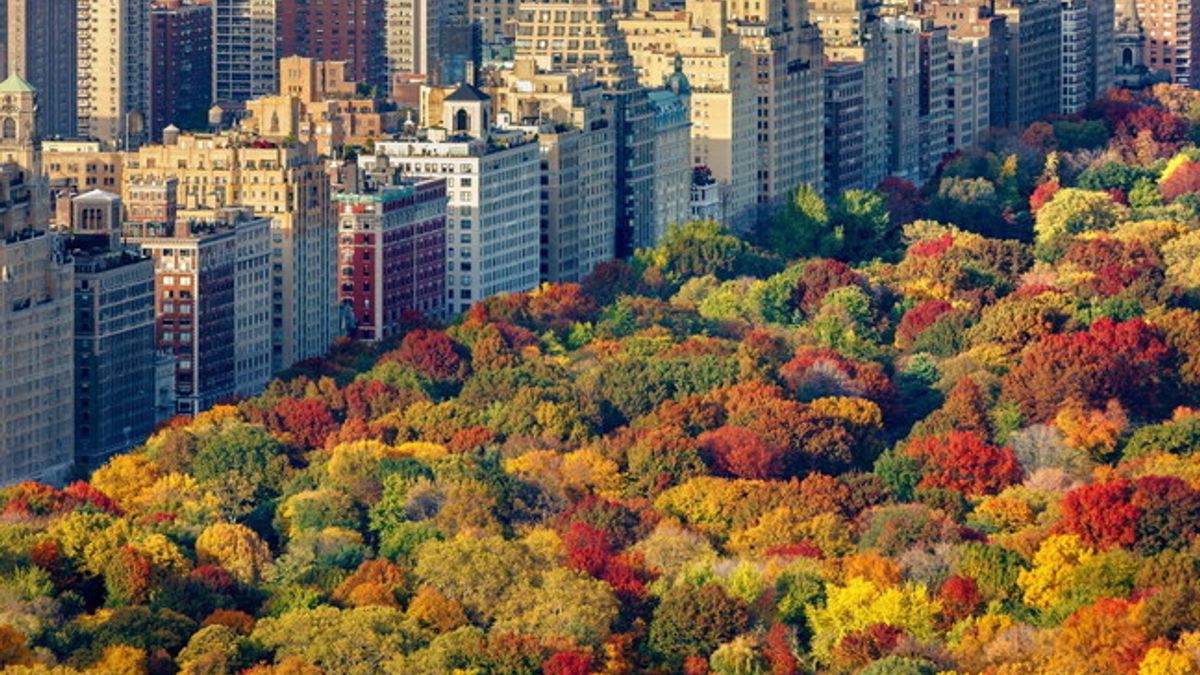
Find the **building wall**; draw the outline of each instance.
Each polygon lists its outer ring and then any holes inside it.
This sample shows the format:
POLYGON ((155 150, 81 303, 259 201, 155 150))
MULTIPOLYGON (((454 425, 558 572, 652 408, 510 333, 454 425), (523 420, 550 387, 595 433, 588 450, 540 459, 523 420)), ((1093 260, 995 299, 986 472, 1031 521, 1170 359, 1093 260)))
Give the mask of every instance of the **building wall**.
POLYGON ((1200 3, 1189 0, 1137 0, 1137 11, 1143 25, 1146 38, 1145 65, 1153 71, 1165 72, 1174 83, 1193 87, 1200 86, 1200 3))
POLYGON ((825 120, 824 169, 826 195, 832 199, 847 190, 865 189, 863 161, 865 135, 864 102, 864 63, 851 61, 827 63, 824 72, 825 81, 824 116, 825 120))
POLYGON ((447 264, 458 263, 459 271, 447 275, 447 311, 452 314, 465 311, 475 302, 500 293, 529 291, 539 284, 540 237, 538 184, 541 171, 538 144, 513 140, 506 148, 495 147, 490 153, 480 141, 421 142, 393 141, 379 143, 376 148, 399 165, 404 174, 446 179, 449 196, 447 227, 447 264), (471 269, 464 271, 461 263, 467 263, 471 269))
POLYGON ((212 34, 213 24, 212 7, 207 4, 183 4, 182 0, 159 0, 152 10, 151 123, 151 138, 160 142, 162 129, 169 125, 188 130, 201 130, 207 126, 209 109, 212 103, 212 34))
POLYGON ((1058 113, 1062 97, 1046 93, 1060 91, 1062 85, 1061 68, 1062 12, 1058 0, 1003 0, 996 5, 996 11, 1006 17, 1009 56, 1008 125, 1016 127, 1025 127, 1046 116, 1058 113))
POLYGON ((75 459, 82 467, 97 468, 114 454, 125 451, 144 441, 154 429, 155 416, 147 413, 155 406, 155 304, 154 265, 149 259, 126 251, 116 250, 75 258, 75 459))
POLYGON ((989 128, 990 110, 990 51, 989 38, 983 37, 950 38, 948 45, 950 54, 949 69, 950 86, 949 93, 951 104, 952 117, 948 132, 948 147, 952 151, 968 148, 980 143, 981 135, 989 128))
POLYGON ((276 93, 277 48, 276 41, 276 0, 210 0, 213 6, 213 102, 243 102, 252 98, 276 93))
POLYGON ((235 394, 243 396, 255 396, 267 386, 273 373, 272 354, 272 317, 271 224, 268 218, 252 218, 236 223, 236 240, 237 254, 234 284, 235 296, 235 394))
POLYGON ((1095 73, 1093 61, 1094 52, 1092 16, 1089 0, 1067 0, 1062 3, 1062 46, 1061 51, 1062 67, 1062 79, 1060 109, 1065 115, 1079 112, 1091 99, 1094 88, 1093 77, 1095 73))
POLYGON ((7 61, 7 68, 0 68, 0 72, 15 72, 36 87, 39 93, 38 125, 44 136, 72 137, 77 133, 77 35, 76 14, 79 0, 9 0, 1 3, 0 12, 7 12, 7 18, 0 19, 6 34, 1 42, 7 46, 1 59, 7 61))
POLYGON ((96 139, 112 147, 135 147, 145 140, 150 111, 150 6, 143 0, 79 0, 77 12, 78 42, 78 96, 77 101, 78 129, 79 135, 96 139))
POLYGON ((300 0, 276 0, 280 55, 286 57, 296 55, 327 61, 343 61, 348 63, 351 79, 383 87, 386 81, 386 58, 384 37, 386 26, 384 0, 327 0, 317 3, 300 0))
POLYGON ((655 111, 655 227, 655 242, 661 240, 670 225, 687 223, 690 215, 690 190, 692 178, 690 143, 690 95, 681 97, 668 91, 651 92, 651 101, 655 111))

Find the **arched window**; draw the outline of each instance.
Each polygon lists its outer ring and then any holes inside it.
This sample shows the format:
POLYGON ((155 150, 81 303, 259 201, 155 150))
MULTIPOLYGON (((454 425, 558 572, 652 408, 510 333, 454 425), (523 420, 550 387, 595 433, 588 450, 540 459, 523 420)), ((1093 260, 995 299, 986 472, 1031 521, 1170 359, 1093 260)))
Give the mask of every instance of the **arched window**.
POLYGON ((2 125, 2 131, 0 131, 0 135, 2 138, 7 140, 16 138, 17 134, 17 128, 15 120, 11 118, 4 118, 2 125))
POLYGON ((1132 67, 1133 63, 1133 50, 1130 48, 1124 48, 1122 55, 1122 65, 1125 67, 1132 67))
POLYGON ((463 109, 461 109, 455 113, 454 130, 457 132, 464 132, 470 130, 470 120, 468 112, 463 109))
POLYGON ((279 133, 279 118, 277 113, 272 113, 269 133, 279 133))

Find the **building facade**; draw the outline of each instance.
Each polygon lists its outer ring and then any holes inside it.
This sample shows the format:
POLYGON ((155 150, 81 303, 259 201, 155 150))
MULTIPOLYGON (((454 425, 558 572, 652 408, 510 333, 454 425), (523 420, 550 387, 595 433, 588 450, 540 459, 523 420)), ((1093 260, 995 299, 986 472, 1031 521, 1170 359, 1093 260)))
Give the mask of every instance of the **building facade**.
POLYGON ((824 171, 826 196, 831 199, 848 190, 865 189, 863 165, 865 134, 864 107, 865 103, 864 64, 858 61, 827 62, 824 69, 825 85, 824 105, 825 117, 824 171))
POLYGON ((151 103, 151 43, 150 4, 142 0, 79 0, 77 7, 77 99, 78 133, 82 136, 98 140, 110 147, 132 149, 147 140, 151 103))
POLYGON ((383 184, 369 184, 360 192, 336 194, 339 217, 339 299, 353 316, 352 336, 356 339, 376 341, 401 335, 405 324, 420 317, 439 318, 445 314, 447 265, 446 254, 447 193, 445 179, 428 179, 419 181, 388 181, 383 184))
POLYGON ((996 5, 996 12, 1005 17, 1008 41, 1008 123, 1010 127, 1023 128, 1043 118, 1060 112, 1062 84, 1062 9, 1058 0, 1000 0, 996 5))
POLYGON ((75 462, 82 467, 97 468, 113 455, 128 450, 149 437, 156 421, 155 415, 146 413, 155 407, 155 362, 154 265, 146 255, 119 242, 122 211, 119 195, 95 189, 72 200, 72 232, 68 245, 74 268, 75 462))
POLYGON ((153 141, 161 141, 163 129, 168 126, 191 130, 202 130, 207 126, 208 112, 212 102, 212 33, 213 25, 212 6, 206 3, 186 2, 182 0, 156 0, 151 12, 151 108, 150 133, 153 141))
POLYGON ((212 64, 213 102, 236 103, 276 93, 277 71, 276 0, 211 0, 213 15, 213 57, 212 64))
POLYGON ((0 485, 26 480, 62 483, 74 460, 74 331, 73 298, 74 269, 60 239, 52 235, 33 217, 33 195, 26 171, 12 164, 0 165, 0 375, 0 485))
POLYGON ((387 68, 385 46, 385 0, 326 0, 322 2, 310 2, 306 0, 276 0, 278 37, 280 56, 302 56, 324 61, 345 62, 351 79, 381 87, 385 85, 387 68))
POLYGON ((513 69, 499 73, 500 85, 491 89, 492 108, 501 125, 524 133, 539 144, 541 169, 540 186, 540 276, 542 281, 577 282, 598 264, 615 256, 617 225, 614 182, 616 177, 615 132, 610 111, 611 101, 593 77, 585 72, 540 72, 532 60, 517 60, 513 69))
POLYGON ((174 356, 176 414, 195 415, 232 396, 257 394, 269 381, 270 341, 263 338, 269 295, 269 263, 270 220, 246 216, 245 212, 234 210, 225 215, 225 220, 125 223, 125 241, 140 246, 155 263, 155 307, 157 346, 174 356))
MULTIPOLYGON (((466 85, 445 99, 440 129, 431 129, 414 138, 377 143, 376 152, 384 155, 406 175, 445 179, 449 194, 446 255, 448 271, 453 265, 454 273, 447 273, 447 310, 451 315, 466 311, 474 302, 500 293, 530 291, 540 283, 540 210, 539 187, 541 168, 539 146, 520 131, 500 131, 491 126, 490 99, 480 91, 466 85)), ((375 158, 360 157, 360 164, 369 168, 375 158)))
POLYGON ((122 194, 128 203, 131 186, 159 183, 173 177, 179 181, 180 217, 213 218, 215 212, 227 207, 246 207, 271 221, 273 285, 272 292, 273 371, 282 370, 299 361, 324 355, 340 330, 336 283, 336 220, 324 167, 311 144, 272 142, 234 133, 182 134, 161 145, 146 146, 127 158, 124 168, 122 194))
POLYGON ((1137 0, 1136 6, 1145 38, 1144 64, 1152 71, 1163 74, 1176 84, 1192 87, 1200 86, 1200 3, 1189 0, 1137 0))
POLYGON ((77 134, 77 30, 76 15, 79 5, 78 0, 8 0, 6 6, 4 49, 6 66, 0 70, 5 77, 9 72, 17 74, 37 88, 40 98, 38 125, 45 137, 71 137, 77 134))

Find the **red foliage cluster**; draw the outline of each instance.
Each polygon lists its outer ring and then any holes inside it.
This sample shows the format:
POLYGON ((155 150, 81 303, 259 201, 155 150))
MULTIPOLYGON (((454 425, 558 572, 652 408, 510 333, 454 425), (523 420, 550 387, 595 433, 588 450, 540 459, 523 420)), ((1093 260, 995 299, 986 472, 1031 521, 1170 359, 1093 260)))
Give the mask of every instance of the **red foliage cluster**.
POLYGON ((1050 179, 1039 184, 1029 198, 1030 212, 1036 215, 1039 210, 1054 197, 1061 187, 1060 182, 1056 179, 1050 179))
POLYGON ((758 434, 742 426, 724 426, 716 430, 703 433, 698 438, 702 452, 708 462, 722 474, 751 479, 767 479, 781 477, 784 467, 782 450, 777 446, 767 442, 758 434))
POLYGON ((1005 377, 1003 385, 1004 396, 1017 403, 1030 420, 1037 422, 1053 419, 1063 401, 1074 399, 1098 410, 1114 397, 1135 414, 1147 413, 1170 403, 1164 399, 1167 392, 1172 352, 1153 327, 1140 319, 1118 323, 1106 317, 1095 322, 1087 331, 1047 336, 1027 349, 1019 362, 1005 377))
POLYGON ((591 654, 578 650, 571 650, 556 653, 542 663, 542 675, 587 675, 592 672, 593 660, 591 654))
POLYGON ((848 286, 864 286, 864 278, 843 262, 831 259, 824 259, 807 264, 796 286, 793 290, 793 305, 808 314, 819 308, 826 295, 833 290, 848 286))
POLYGON ((328 405, 321 400, 310 398, 286 398, 279 401, 273 408, 267 422, 268 428, 279 436, 305 448, 315 449, 324 447, 326 438, 338 429, 339 425, 328 405))
POLYGON ((894 625, 878 623, 863 630, 848 632, 834 650, 834 656, 837 663, 847 669, 855 669, 887 656, 899 644, 905 633, 903 629, 894 625))
POLYGON ((791 361, 780 367, 779 374, 787 386, 803 398, 815 398, 827 396, 855 396, 872 400, 888 413, 895 400, 895 388, 879 364, 857 362, 846 358, 834 350, 800 347, 791 361))
POLYGON ((1083 486, 1071 491, 1062 499, 1063 527, 1091 545, 1103 549, 1136 545, 1145 552, 1152 553, 1190 540, 1200 529, 1200 492, 1177 477, 1148 476, 1133 481, 1126 479, 1083 486))
POLYGON ((1071 263, 1093 272, 1094 276, 1087 282, 1087 290, 1103 296, 1112 296, 1122 292, 1134 284, 1153 285, 1161 284, 1163 278, 1161 259, 1153 248, 1141 241, 1125 242, 1112 237, 1098 237, 1077 241, 1072 244, 1063 258, 1064 262, 1071 263))
POLYGON ((907 252, 909 256, 932 258, 940 257, 952 248, 955 242, 954 236, 950 233, 946 233, 936 238, 923 240, 914 243, 909 247, 907 252))
POLYGON ((441 330, 420 329, 408 333, 402 340, 399 348, 385 355, 382 360, 392 360, 408 366, 434 380, 458 380, 466 374, 466 362, 463 356, 464 350, 441 330))
POLYGON ((932 325, 942 315, 953 310, 953 306, 948 302, 941 300, 929 300, 914 307, 904 314, 897 329, 897 337, 901 345, 910 345, 921 333, 932 325))
POLYGON ((1160 191, 1164 200, 1169 203, 1183 195, 1200 191, 1200 162, 1185 160, 1160 184, 1160 191))
POLYGON ((943 436, 930 436, 916 439, 905 445, 905 451, 909 456, 921 461, 924 466, 924 475, 920 483, 922 487, 940 488, 957 491, 969 496, 995 493, 1021 480, 1022 471, 1014 453, 1010 448, 1000 448, 989 444, 975 432, 951 431, 943 436))
POLYGON ((974 579, 957 575, 953 575, 945 580, 939 590, 937 597, 940 605, 943 622, 948 626, 973 615, 983 605, 983 598, 974 579))
POLYGON ((567 553, 567 566, 609 583, 618 598, 628 605, 637 605, 645 602, 648 595, 646 585, 650 578, 644 568, 644 561, 638 553, 617 553, 609 536, 603 531, 581 522, 575 522, 570 525, 563 537, 563 543, 567 553))

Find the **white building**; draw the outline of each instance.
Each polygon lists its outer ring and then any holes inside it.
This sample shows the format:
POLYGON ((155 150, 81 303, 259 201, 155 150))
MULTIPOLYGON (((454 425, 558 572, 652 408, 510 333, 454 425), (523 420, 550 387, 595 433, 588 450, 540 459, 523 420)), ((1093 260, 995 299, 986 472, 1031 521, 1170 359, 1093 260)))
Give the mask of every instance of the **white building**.
MULTIPOLYGON (((407 175, 446 178, 449 197, 447 228, 447 308, 451 314, 466 311, 474 302, 500 293, 528 291, 538 286, 540 262, 539 182, 541 177, 539 146, 520 131, 505 132, 492 128, 487 94, 466 84, 444 100, 442 127, 423 130, 421 137, 376 143, 376 152, 385 155, 407 175)), ((362 157, 359 162, 369 167, 375 158, 362 157)))
POLYGON ((687 222, 689 216, 692 173, 690 158, 690 88, 684 75, 679 71, 678 78, 668 81, 668 89, 649 91, 650 103, 655 116, 655 143, 654 238, 651 244, 656 244, 666 234, 668 226, 687 222))
POLYGON ((272 376, 272 267, 271 222, 270 218, 249 216, 236 224, 237 261, 234 283, 236 296, 235 303, 235 394, 247 396, 256 395, 266 387, 272 376))

